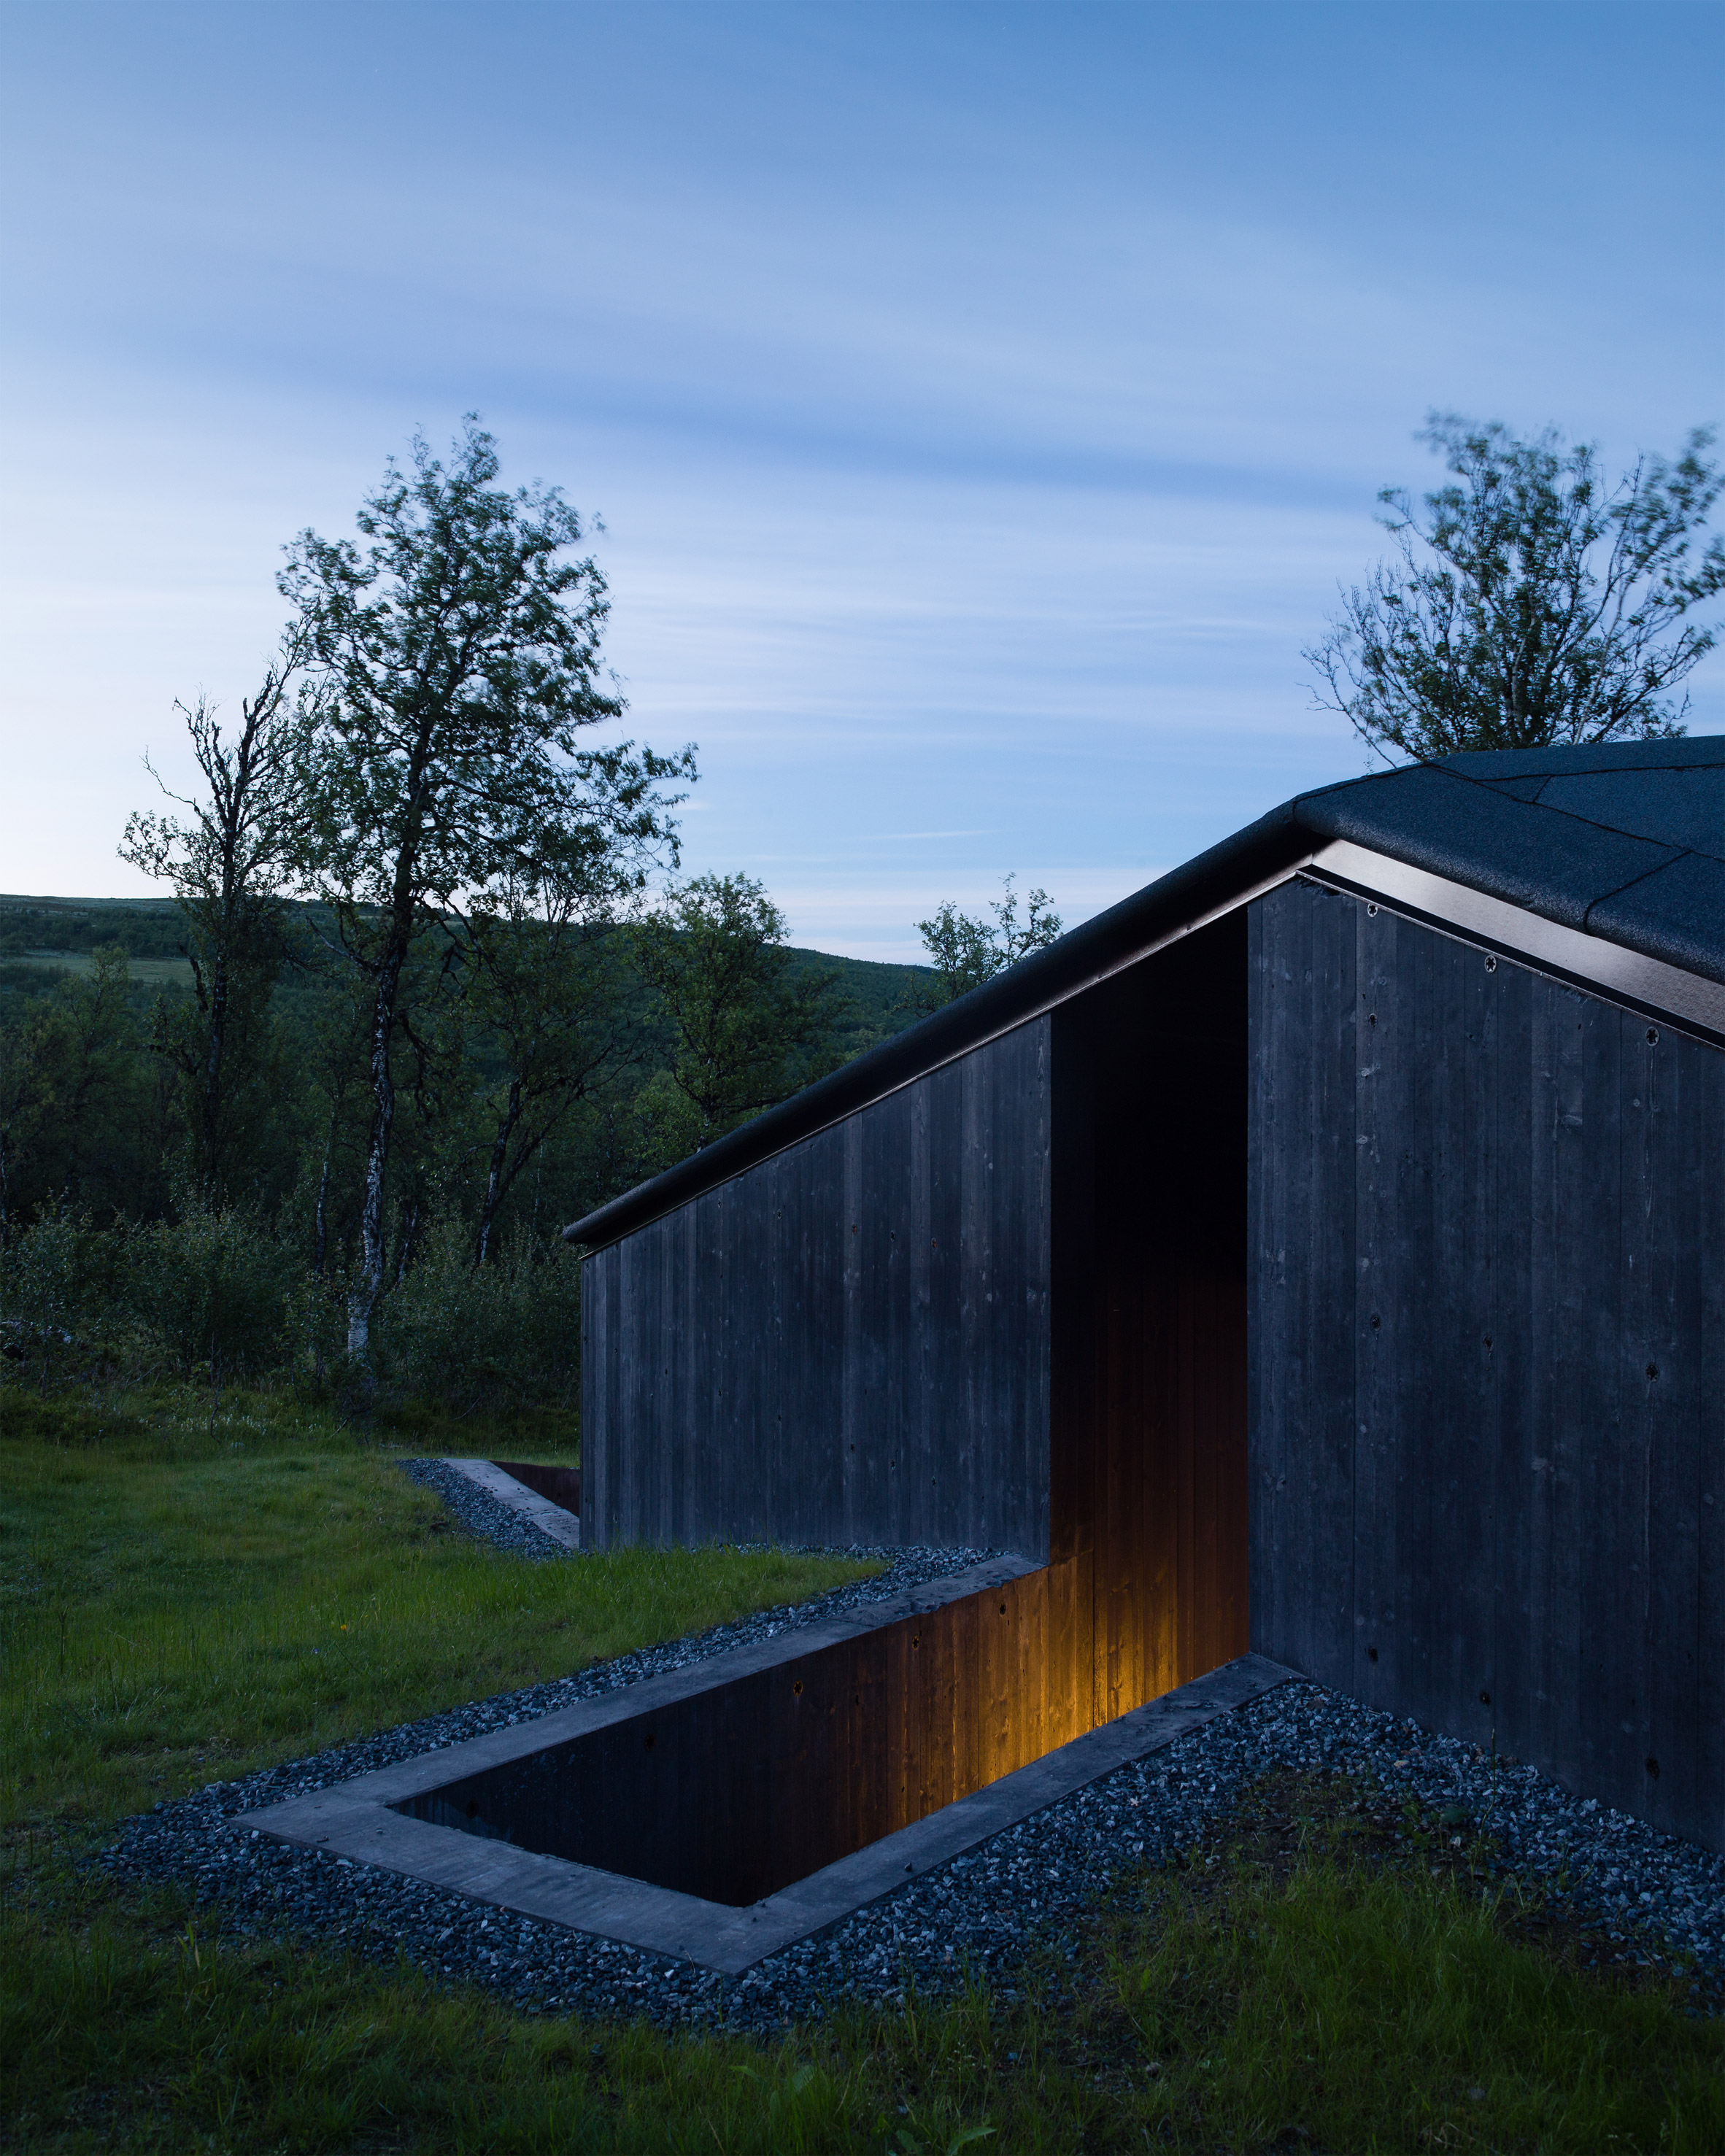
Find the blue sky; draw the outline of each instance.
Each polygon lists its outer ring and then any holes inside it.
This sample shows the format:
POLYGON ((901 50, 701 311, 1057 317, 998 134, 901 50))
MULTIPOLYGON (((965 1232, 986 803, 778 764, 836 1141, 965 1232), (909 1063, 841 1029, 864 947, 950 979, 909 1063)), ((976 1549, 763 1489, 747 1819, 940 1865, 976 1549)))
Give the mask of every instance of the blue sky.
MULTIPOLYGON (((177 767, 175 696, 246 693, 282 619, 272 580, 283 542, 307 523, 335 534, 417 425, 439 442, 475 407, 500 437, 507 477, 552 479, 606 524, 594 544, 614 591, 608 657, 624 678, 631 732, 661 747, 696 741, 703 776, 685 814, 685 866, 757 875, 783 904, 798 940, 867 956, 916 956, 916 920, 946 896, 978 907, 1011 869, 1078 921, 1296 790, 1363 767, 1346 724, 1312 710, 1300 649, 1381 551, 1374 490, 1436 477, 1413 433, 1433 404, 1597 439, 1614 465, 1725 413, 1720 231, 1725 8, 1709 0, 1584 4, 1064 6, 656 4, 53 5, 9 8, 4 58, 6 491, 0 887, 98 895, 142 888, 112 851, 128 809, 149 800, 141 752, 177 767)), ((1695 677, 1694 729, 1725 730, 1725 660, 1695 677)))

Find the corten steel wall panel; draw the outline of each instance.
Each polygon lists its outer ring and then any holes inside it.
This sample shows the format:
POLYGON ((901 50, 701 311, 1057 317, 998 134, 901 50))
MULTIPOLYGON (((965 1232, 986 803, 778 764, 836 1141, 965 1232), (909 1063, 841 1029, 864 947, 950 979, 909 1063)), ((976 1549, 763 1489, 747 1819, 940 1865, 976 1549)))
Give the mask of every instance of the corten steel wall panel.
POLYGON ((1718 1848, 1725 1831, 1725 1057, 1717 1050, 1364 902, 1296 883, 1252 907, 1251 1438, 1253 1645, 1375 1704, 1533 1762, 1570 1786, 1718 1848))
POLYGON ((1049 1020, 1029 1023, 649 1224, 588 1260, 585 1276, 584 1537, 593 1546, 752 1536, 821 1543, 936 1542, 1048 1555, 1049 1020))

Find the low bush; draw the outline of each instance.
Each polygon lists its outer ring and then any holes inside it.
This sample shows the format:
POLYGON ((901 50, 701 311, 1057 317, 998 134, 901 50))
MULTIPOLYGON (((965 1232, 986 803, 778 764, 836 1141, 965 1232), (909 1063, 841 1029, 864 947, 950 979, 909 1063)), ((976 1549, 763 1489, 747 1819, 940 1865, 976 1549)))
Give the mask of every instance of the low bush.
POLYGON ((434 1229, 420 1258, 381 1309, 377 1327, 379 1376, 389 1395, 431 1403, 459 1417, 508 1408, 572 1406, 579 1389, 579 1262, 561 1245, 538 1246, 521 1235, 509 1240, 495 1261, 474 1265, 470 1237, 458 1221, 434 1229))
POLYGON ((198 1208, 188 1209, 177 1221, 160 1223, 126 1234, 124 1286, 135 1321, 158 1342, 176 1370, 185 1375, 206 1368, 218 1391, 224 1377, 261 1376, 284 1368, 292 1351, 289 1324, 294 1291, 304 1269, 257 1216, 241 1208, 198 1208))
POLYGON ((305 1397, 410 1424, 574 1413, 579 1387, 579 1260, 562 1246, 513 1235, 485 1265, 474 1264, 470 1235, 458 1219, 437 1224, 421 1241, 417 1260, 378 1301, 372 1322, 373 1362, 363 1373, 349 1367, 346 1351, 347 1279, 337 1271, 314 1276, 290 1242, 249 1209, 187 1204, 172 1220, 99 1229, 85 1212, 48 1208, 0 1250, 0 1394, 26 1390, 42 1400, 69 1390, 177 1378, 207 1383, 218 1406, 223 1387, 239 1383, 288 1387, 305 1397))
POLYGON ((130 1331, 125 1284, 130 1241, 124 1229, 98 1230, 86 1211, 57 1206, 44 1209, 28 1228, 0 1249, 0 1331, 6 1373, 43 1394, 108 1369, 115 1359, 116 1337, 130 1331))

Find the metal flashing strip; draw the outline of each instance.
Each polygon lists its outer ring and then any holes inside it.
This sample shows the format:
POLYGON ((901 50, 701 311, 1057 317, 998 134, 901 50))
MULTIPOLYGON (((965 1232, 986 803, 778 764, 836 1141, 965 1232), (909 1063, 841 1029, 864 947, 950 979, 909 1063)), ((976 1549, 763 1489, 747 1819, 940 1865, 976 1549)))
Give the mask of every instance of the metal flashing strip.
POLYGON ((496 1502, 512 1512, 567 1549, 580 1548, 580 1522, 578 1515, 542 1496, 487 1459, 447 1458, 443 1463, 483 1491, 496 1502))
POLYGON ((1297 1673, 1250 1654, 1074 1741, 912 1825, 891 1834, 752 1905, 738 1908, 406 1815, 393 1807, 475 1773, 513 1763, 674 1701, 1034 1569, 1009 1558, 875 1606, 865 1622, 851 1616, 802 1629, 542 1717, 246 1815, 238 1821, 272 1839, 371 1865, 531 1917, 736 1976, 768 1956, 823 1930, 1104 1775, 1255 1699, 1297 1673))
POLYGON ((1106 963, 1097 967, 1018 1014, 904 1075, 891 1080, 764 1152, 682 1197, 667 1197, 664 1204, 591 1249, 604 1249, 749 1173, 765 1162, 794 1149, 1040 1019, 1148 958, 1234 913, 1307 870, 1322 848, 1307 853, 1162 933, 1149 937, 1106 963))
POLYGON ((1725 1045, 1725 987, 1599 937, 1574 929, 1471 888, 1345 840, 1337 840, 1322 848, 1300 872, 1455 937, 1492 948, 1539 972, 1641 1014, 1664 1019, 1714 1045, 1725 1045))

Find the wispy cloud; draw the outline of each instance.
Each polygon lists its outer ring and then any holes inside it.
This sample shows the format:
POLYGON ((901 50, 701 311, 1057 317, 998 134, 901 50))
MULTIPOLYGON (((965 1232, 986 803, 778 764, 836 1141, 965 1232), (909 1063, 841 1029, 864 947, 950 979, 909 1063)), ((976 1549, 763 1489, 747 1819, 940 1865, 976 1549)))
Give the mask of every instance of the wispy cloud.
MULTIPOLYGON (((1369 519, 1377 485, 1429 476, 1409 432, 1433 402, 1601 436, 1611 453, 1667 447, 1716 404, 1721 291, 1695 269, 1712 257, 1719 12, 1571 2, 1560 41, 1541 9, 1379 10, 1245 0, 1225 10, 940 6, 844 11, 644 0, 625 10, 473 9, 437 0, 212 13, 184 0, 145 11, 88 0, 13 22, 3 119, 10 198, 5 689, 0 855, 16 887, 124 889, 111 844, 141 793, 146 742, 175 769, 172 700, 200 686, 229 701, 248 690, 281 614, 271 582, 281 542, 305 523, 336 532, 415 423, 439 436, 475 405, 498 427, 511 478, 553 477, 607 521, 595 542, 616 602, 608 642, 639 738, 700 743, 702 782, 685 810, 685 867, 767 870, 800 937, 914 954, 914 920, 947 896, 975 906, 1014 868, 1076 919, 1298 788, 1360 767, 1347 731, 1309 711, 1298 650, 1382 544, 1369 519), (1598 264, 1627 262, 1659 306, 1600 305, 1598 264), (461 111, 459 129, 378 126, 382 91, 395 111, 461 111), (1574 186, 1573 113, 1609 110, 1574 186), (259 147, 254 89, 292 124, 259 147)), ((1725 725, 1717 660, 1697 679, 1697 726, 1725 725)))

